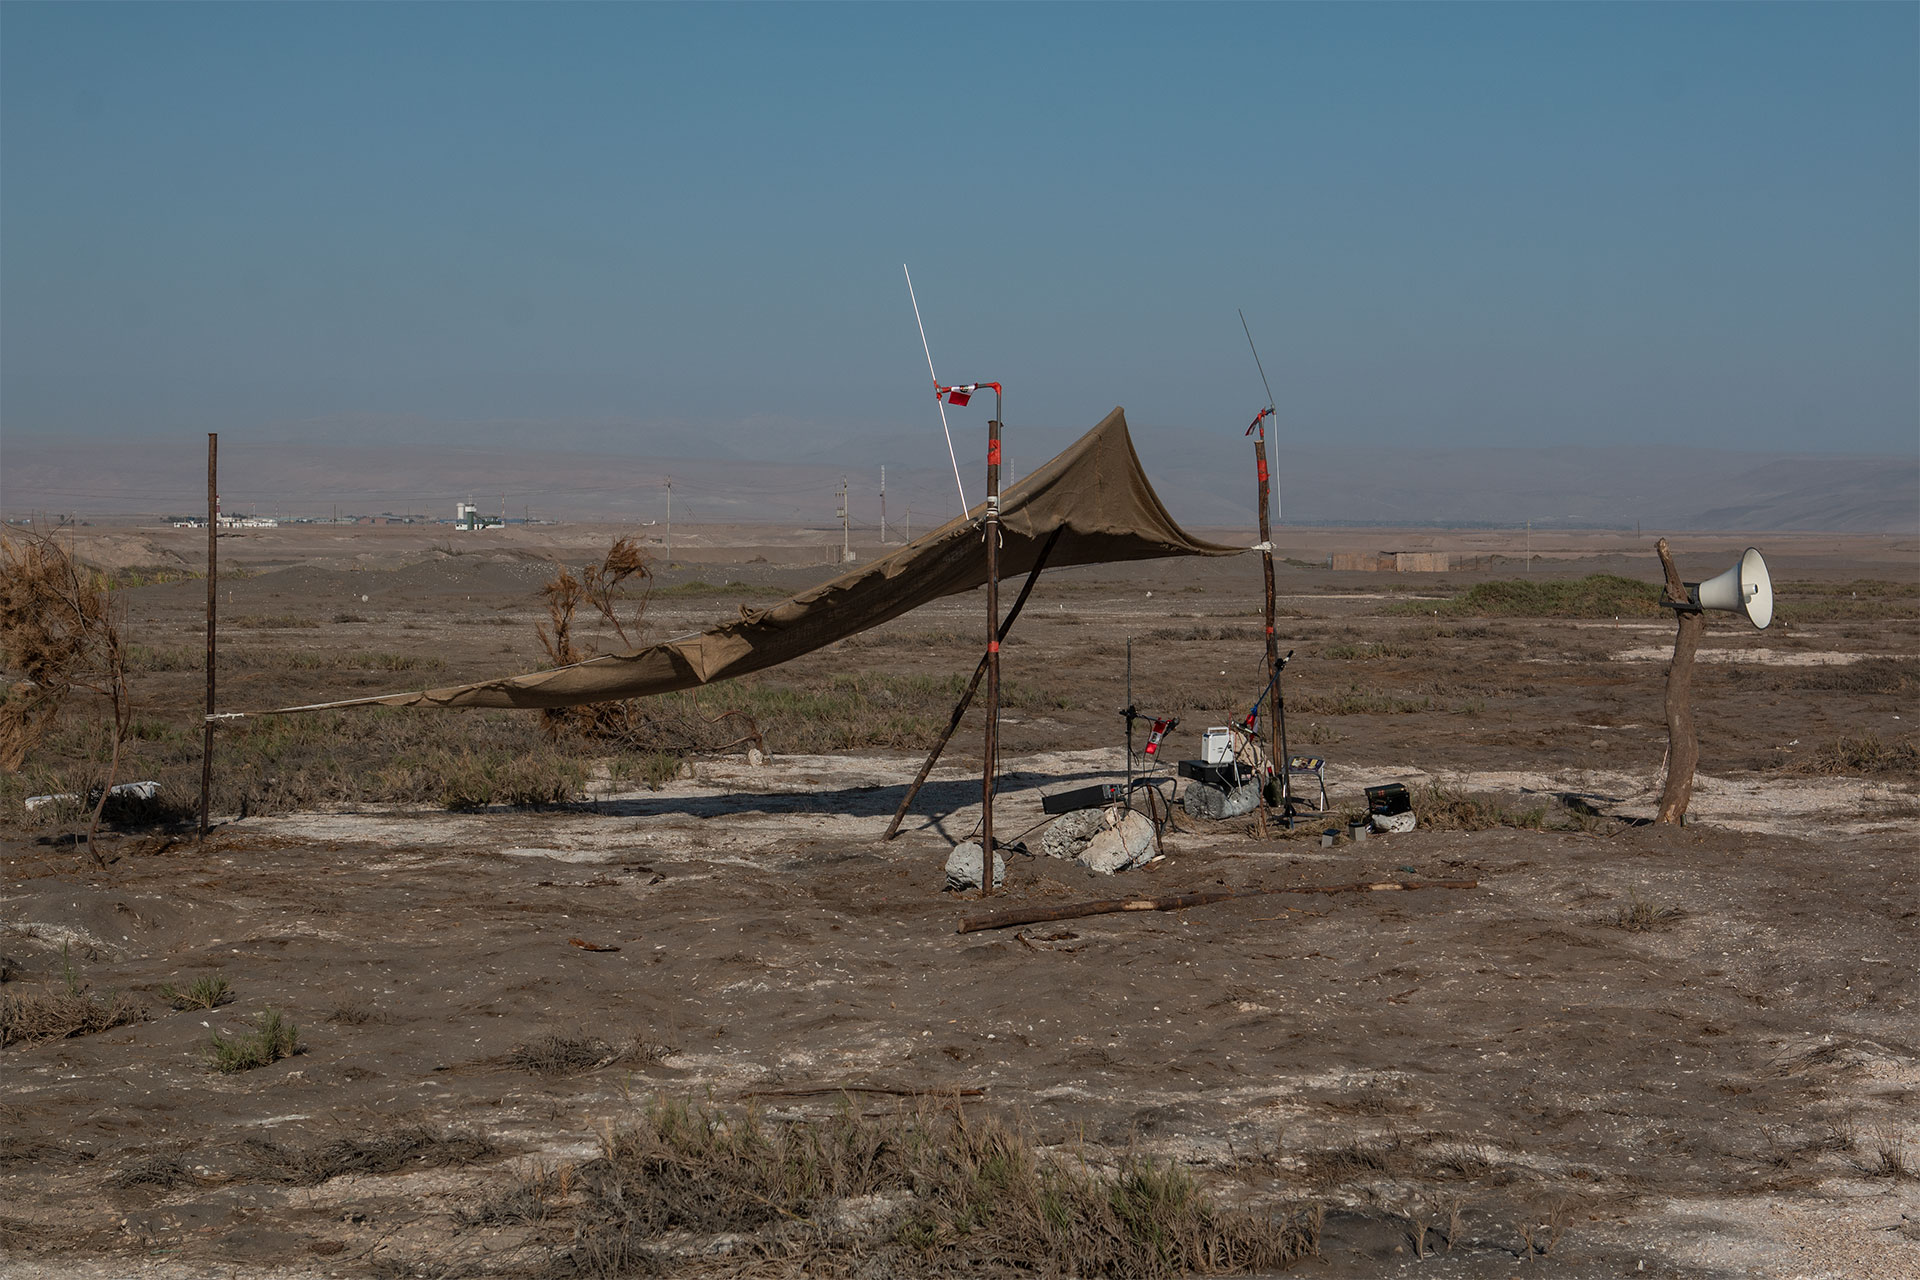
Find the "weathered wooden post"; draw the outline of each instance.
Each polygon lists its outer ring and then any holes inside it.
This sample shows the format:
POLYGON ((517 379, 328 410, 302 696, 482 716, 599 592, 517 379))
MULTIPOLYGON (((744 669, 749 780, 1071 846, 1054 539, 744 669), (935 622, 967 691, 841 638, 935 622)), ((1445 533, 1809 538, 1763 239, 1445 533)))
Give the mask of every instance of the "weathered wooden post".
POLYGON ((1662 537, 1655 545, 1665 576, 1665 596, 1662 603, 1677 611, 1677 632, 1665 693, 1665 710, 1669 733, 1668 768, 1656 823, 1681 825, 1690 800, 1698 761, 1698 747, 1690 704, 1691 675, 1695 655, 1706 622, 1703 610, 1691 601, 1671 555, 1668 542, 1662 537))
POLYGON ((1698 747, 1690 704, 1692 665, 1705 624, 1705 609, 1740 613, 1758 630, 1769 626, 1773 615, 1773 596, 1770 575, 1759 550, 1749 547, 1735 565, 1709 581, 1691 584, 1682 581, 1664 537, 1655 542, 1666 580, 1662 604, 1677 611, 1678 619, 1674 653, 1668 676, 1665 703, 1669 732, 1668 767, 1656 823, 1683 825, 1698 762, 1698 747))

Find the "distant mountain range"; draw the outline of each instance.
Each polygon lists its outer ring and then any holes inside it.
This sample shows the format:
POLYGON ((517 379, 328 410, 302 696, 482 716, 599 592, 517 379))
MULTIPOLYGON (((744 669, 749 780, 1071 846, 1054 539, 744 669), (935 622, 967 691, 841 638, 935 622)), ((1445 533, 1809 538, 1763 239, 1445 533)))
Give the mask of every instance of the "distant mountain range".
MULTIPOLYGON (((310 517, 412 513, 451 519, 455 501, 471 499, 489 516, 644 521, 836 524, 840 481, 846 475, 856 530, 878 524, 880 466, 885 465, 890 533, 909 520, 920 531, 953 516, 958 506, 952 466, 937 431, 846 440, 806 457, 787 443, 764 456, 658 458, 498 448, 441 450, 253 441, 231 432, 221 440, 221 489, 227 510, 310 517)), ((1276 432, 1273 473, 1283 522, 1300 525, 1494 526, 1811 531, 1912 534, 1920 530, 1920 449, 1910 456, 1786 455, 1680 448, 1380 449, 1292 443, 1276 432)), ((0 507, 10 519, 35 510, 86 515, 188 514, 205 510, 205 440, 78 440, 10 433, 0 440, 0 507)), ((1199 527, 1252 527, 1255 507, 1251 443, 1230 433, 1203 433, 1134 424, 1132 433, 1148 472, 1176 519, 1199 527)), ((1017 476, 1071 442, 1073 431, 1009 432, 1007 458, 1017 476)), ((977 447, 959 459, 970 501, 983 494, 977 447)))

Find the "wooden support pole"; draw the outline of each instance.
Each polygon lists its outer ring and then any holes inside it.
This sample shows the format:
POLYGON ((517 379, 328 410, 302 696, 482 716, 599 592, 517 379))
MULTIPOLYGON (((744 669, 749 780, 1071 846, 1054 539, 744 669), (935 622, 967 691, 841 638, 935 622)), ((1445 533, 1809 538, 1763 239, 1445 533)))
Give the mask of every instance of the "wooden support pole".
POLYGON ((1236 899, 1279 894, 1325 894, 1404 891, 1431 889, 1463 890, 1477 887, 1477 880, 1457 881, 1358 882, 1332 885, 1298 886, 1198 892, 1147 898, 1099 900, 1049 907, 1007 909, 976 914, 961 921, 956 932, 963 933, 1111 913, 1176 910, 1236 899))
POLYGON ((1690 704, 1690 688, 1694 659, 1705 624, 1704 612, 1690 601, 1689 593, 1681 579, 1666 540, 1661 537, 1655 545, 1665 576, 1666 603, 1677 608, 1677 631, 1665 696, 1665 710, 1669 732, 1668 765, 1662 798, 1655 821, 1661 824, 1682 825, 1690 800, 1698 759, 1698 746, 1690 704))
MULTIPOLYGON (((911 805, 964 716, 981 681, 987 673, 988 655, 983 654, 965 691, 954 707, 949 723, 936 741, 901 801, 882 839, 888 841, 896 835, 911 805)), ((998 631, 998 639, 1003 643, 1026 602, 1060 535, 1056 529, 1041 547, 1026 581, 998 631)))
POLYGON ((217 433, 209 433, 207 482, 208 504, 208 545, 205 673, 206 677, 205 720, 203 727, 203 757, 199 813, 199 837, 204 838, 209 830, 209 812, 216 699, 216 670, 217 548, 219 505, 217 489, 217 433))
POLYGON ((1000 701, 1000 654, 998 602, 998 574, 1000 533, 999 506, 1002 424, 998 407, 1000 394, 996 386, 996 415, 990 423, 987 459, 987 494, 984 528, 987 574, 987 655, 988 659, 986 723, 984 738, 982 792, 983 797, 981 894, 984 899, 993 893, 993 808, 1000 701))
MULTIPOLYGON (((1276 630, 1276 595, 1270 520, 1270 478, 1264 428, 1261 424, 1255 445, 1258 477, 1259 533, 1263 545, 1264 609, 1266 662, 1269 673, 1269 726, 1270 756, 1280 782, 1282 817, 1291 815, 1290 775, 1288 771, 1276 630)), ((1265 804, 1263 800, 1259 810, 1263 828, 1265 804)))

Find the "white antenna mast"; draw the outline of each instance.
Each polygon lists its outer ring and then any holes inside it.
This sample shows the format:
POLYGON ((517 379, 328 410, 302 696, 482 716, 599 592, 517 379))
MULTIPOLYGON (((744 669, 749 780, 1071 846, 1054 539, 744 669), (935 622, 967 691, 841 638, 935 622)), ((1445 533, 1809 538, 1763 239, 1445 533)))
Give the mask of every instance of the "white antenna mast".
POLYGON ((936 402, 938 406, 944 434, 948 445, 961 506, 960 514, 964 516, 968 508, 950 432, 944 412, 944 399, 940 393, 940 386, 927 342, 915 295, 907 265, 903 263, 903 272, 906 276, 913 308, 929 367, 929 373, 936 391, 936 402))

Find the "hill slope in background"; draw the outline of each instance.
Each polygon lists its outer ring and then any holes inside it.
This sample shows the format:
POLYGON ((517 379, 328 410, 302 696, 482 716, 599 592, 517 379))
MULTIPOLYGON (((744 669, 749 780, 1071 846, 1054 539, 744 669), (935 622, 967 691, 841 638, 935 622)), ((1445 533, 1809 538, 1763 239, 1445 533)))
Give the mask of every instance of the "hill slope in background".
MULTIPOLYGON (((1294 443, 1279 431, 1273 439, 1275 485, 1283 522, 1301 524, 1629 527, 1912 533, 1920 523, 1920 456, 1792 455, 1615 447, 1523 449, 1365 449, 1294 443)), ((653 457, 540 451, 531 434, 525 450, 429 449, 252 441, 230 432, 221 441, 221 489, 227 510, 308 516, 413 512, 449 518, 456 500, 476 499, 484 513, 567 519, 666 520, 670 511, 675 520, 837 523, 838 486, 847 477, 856 528, 879 522, 878 469, 886 464, 888 523, 927 529, 958 508, 951 465, 936 431, 878 437, 803 458, 653 457)), ((186 436, 171 450, 147 441, 86 440, 10 434, 0 444, 0 504, 11 518, 35 509, 93 515, 187 513, 205 509, 204 440, 186 436)), ((1206 433, 1136 424, 1132 431, 1148 472, 1177 519, 1199 526, 1250 526, 1254 519, 1252 446, 1235 432, 1206 433)), ((1075 432, 1009 431, 1009 467, 1016 475, 1068 444, 1075 432)), ((963 455, 960 466, 971 501, 983 493, 978 463, 963 455)))

